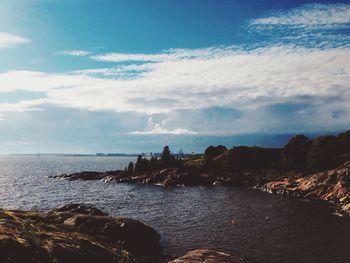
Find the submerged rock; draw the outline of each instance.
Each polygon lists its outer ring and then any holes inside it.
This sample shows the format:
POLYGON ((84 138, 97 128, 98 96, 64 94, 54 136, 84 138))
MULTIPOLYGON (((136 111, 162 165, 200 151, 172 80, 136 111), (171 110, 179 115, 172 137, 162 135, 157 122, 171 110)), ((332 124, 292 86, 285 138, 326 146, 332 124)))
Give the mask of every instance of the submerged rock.
POLYGON ((35 263, 39 262, 46 263, 52 262, 61 263, 86 262, 90 263, 113 262, 153 263, 158 262, 160 256, 159 235, 156 231, 139 221, 123 218, 110 217, 101 211, 91 206, 78 205, 72 204, 48 212, 16 211, 0 209, 0 248, 1 262, 8 263, 35 263))
POLYGON ((213 250, 205 249, 196 249, 198 250, 191 251, 189 252, 185 255, 176 259, 168 262, 171 263, 243 263, 243 259, 240 257, 231 255, 231 254, 226 253, 213 250))

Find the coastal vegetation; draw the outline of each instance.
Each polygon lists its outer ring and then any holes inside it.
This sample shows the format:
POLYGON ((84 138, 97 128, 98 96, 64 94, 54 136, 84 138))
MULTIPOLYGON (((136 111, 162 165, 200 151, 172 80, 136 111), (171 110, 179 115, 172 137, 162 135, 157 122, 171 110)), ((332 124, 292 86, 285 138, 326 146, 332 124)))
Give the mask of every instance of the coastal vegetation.
POLYGON ((214 173, 226 173, 224 174, 249 170, 277 170, 295 173, 301 176, 334 168, 339 165, 350 159, 350 130, 336 136, 332 135, 327 135, 314 138, 310 138, 302 134, 293 136, 283 148, 270 148, 242 146, 238 146, 228 149, 222 145, 207 147, 203 154, 181 158, 172 157, 169 147, 165 146, 160 158, 153 157, 149 158, 143 158, 140 154, 135 164, 131 162, 125 170, 131 174, 135 174, 170 168, 180 168, 194 171, 214 173))

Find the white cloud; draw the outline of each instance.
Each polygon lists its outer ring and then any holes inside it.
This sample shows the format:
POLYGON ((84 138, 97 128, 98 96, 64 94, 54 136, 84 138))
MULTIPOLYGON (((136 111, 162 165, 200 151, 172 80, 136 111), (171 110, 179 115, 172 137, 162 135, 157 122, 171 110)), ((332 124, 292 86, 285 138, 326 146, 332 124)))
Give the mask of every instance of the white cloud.
POLYGON ((162 135, 166 134, 171 135, 194 135, 198 133, 186 129, 180 128, 178 128, 171 130, 166 129, 159 126, 158 126, 151 130, 139 131, 134 131, 129 133, 129 134, 140 135, 162 135))
POLYGON ((153 120, 153 116, 148 119, 148 124, 145 130, 139 131, 133 131, 128 134, 141 135, 189 135, 193 135, 198 134, 197 132, 182 128, 178 127, 173 129, 164 127, 165 121, 160 122, 162 123, 157 123, 153 120))
POLYGON ((89 51, 79 50, 65 50, 67 51, 62 51, 58 53, 62 55, 73 56, 77 57, 82 56, 86 56, 90 54, 90 52, 89 51))
POLYGON ((212 48, 196 49, 171 49, 161 53, 157 54, 134 54, 114 53, 110 53, 101 55, 91 56, 90 58, 98 61, 111 62, 126 62, 130 61, 147 62, 155 62, 174 61, 188 59, 194 59, 198 58, 201 59, 212 58, 216 56, 221 56, 231 52, 234 50, 234 47, 222 47, 218 48, 210 47, 212 48))
POLYGON ((0 32, 0 48, 9 48, 22 44, 29 43, 30 41, 29 39, 19 36, 11 34, 4 32, 0 32))
POLYGON ((132 54, 114 53, 110 53, 108 54, 93 56, 90 57, 93 59, 99 61, 113 62, 134 61, 155 62, 157 62, 169 59, 170 55, 166 54, 158 54, 154 55, 146 54, 132 54))
POLYGON ((283 11, 275 13, 270 16, 260 18, 252 20, 251 23, 252 26, 257 26, 261 25, 270 26, 290 26, 313 27, 336 27, 350 23, 350 4, 308 4, 291 10, 287 12, 283 11))
MULTIPOLYGON (((229 107, 244 111, 254 109, 275 103, 287 102, 298 96, 337 97, 350 100, 350 63, 348 59, 350 52, 350 48, 312 49, 290 46, 263 48, 248 51, 239 51, 227 48, 216 48, 200 50, 183 50, 182 59, 174 59, 156 62, 110 68, 113 72, 120 70, 121 75, 127 66, 127 70, 141 71, 132 78, 120 78, 112 75, 108 77, 108 68, 62 74, 50 74, 41 72, 21 71, 11 71, 0 74, 1 92, 21 91, 39 91, 47 93, 47 97, 43 99, 12 104, 0 105, 0 111, 37 109, 48 104, 62 107, 80 109, 92 111, 109 111, 124 112, 133 111, 150 114, 165 112, 181 109, 197 109, 215 107, 229 107), (98 71, 102 76, 96 75, 98 71)), ((142 133, 191 133, 191 129, 181 126, 167 126, 161 125, 146 128, 142 133)))

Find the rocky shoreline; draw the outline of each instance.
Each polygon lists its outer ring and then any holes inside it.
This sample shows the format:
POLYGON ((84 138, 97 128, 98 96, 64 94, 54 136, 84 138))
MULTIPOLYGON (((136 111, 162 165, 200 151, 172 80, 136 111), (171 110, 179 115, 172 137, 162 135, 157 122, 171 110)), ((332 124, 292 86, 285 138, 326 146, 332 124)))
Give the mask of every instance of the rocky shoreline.
POLYGON ((269 182, 258 187, 256 187, 270 193, 275 193, 285 195, 290 195, 298 197, 308 198, 312 199, 323 200, 328 202, 335 206, 340 215, 350 215, 350 161, 348 161, 334 169, 323 172, 310 175, 305 177, 295 178, 285 178, 281 180, 269 182))
POLYGON ((192 172, 182 168, 174 168, 170 167, 170 168, 140 173, 129 174, 129 173, 121 170, 102 172, 93 172, 87 171, 69 174, 65 174, 53 176, 50 178, 61 179, 65 179, 70 181, 83 180, 100 180, 104 182, 127 183, 149 184, 153 185, 170 186, 187 186, 210 185, 215 185, 219 184, 224 185, 233 185, 235 182, 229 176, 215 176, 207 174, 192 172))
POLYGON ((210 171, 198 171, 186 168, 177 168, 169 167, 169 168, 139 173, 135 173, 131 174, 122 170, 109 171, 103 172, 85 171, 68 174, 62 174, 48 177, 55 179, 64 179, 70 181, 79 181, 77 180, 88 181, 99 180, 104 182, 125 183, 146 184, 162 186, 194 186, 227 185, 235 186, 239 185, 250 186, 262 185, 268 182, 278 180, 283 176, 296 176, 292 173, 278 170, 248 170, 232 173, 218 173, 210 171))
MULTIPOLYGON (((0 209, 0 248, 1 262, 8 263, 48 263, 52 262, 59 263, 74 263, 78 262, 93 263, 121 263, 158 263, 168 262, 162 254, 159 242, 160 236, 154 229, 138 221, 126 218, 112 217, 90 205, 70 204, 46 212, 32 211, 21 211, 0 209)), ((240 263, 244 261, 240 258, 226 253, 204 249, 190 252, 182 257, 169 262, 174 263, 217 262, 228 263, 240 263)))
POLYGON ((229 185, 233 186, 242 185, 272 193, 295 196, 298 197, 322 200, 326 201, 335 206, 338 212, 343 215, 350 215, 350 160, 334 169, 306 176, 282 170, 246 170, 232 174, 227 174, 221 173, 220 175, 213 173, 197 172, 193 172, 188 169, 178 168, 170 168, 148 172, 140 173, 135 173, 131 175, 127 172, 119 170, 115 171, 99 172, 88 172, 88 171, 70 174, 56 175, 51 178, 64 179, 71 181, 82 180, 100 180, 104 182, 127 183, 147 184, 165 186, 194 186, 229 185))

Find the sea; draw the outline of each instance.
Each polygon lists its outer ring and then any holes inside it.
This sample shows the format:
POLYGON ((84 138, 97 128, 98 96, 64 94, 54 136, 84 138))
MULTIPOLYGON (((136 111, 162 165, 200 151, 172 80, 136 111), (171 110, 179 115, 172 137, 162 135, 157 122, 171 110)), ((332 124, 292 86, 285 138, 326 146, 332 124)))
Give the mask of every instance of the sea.
POLYGON ((135 161, 135 157, 59 156, 0 156, 0 207, 11 209, 34 210, 46 210, 70 203, 89 203, 114 216, 128 217, 142 221, 155 229, 161 236, 161 243, 164 253, 171 255, 182 255, 188 251, 199 248, 210 248, 242 255, 250 262, 272 263, 277 262, 295 263, 299 262, 308 263, 343 263, 350 262, 350 218, 337 216, 329 205, 324 202, 270 194, 245 187, 220 186, 168 187, 145 185, 107 183, 99 181, 68 181, 49 177, 53 175, 83 171, 102 171, 122 169, 131 161, 135 161))

